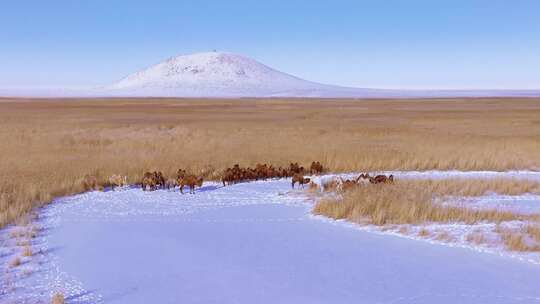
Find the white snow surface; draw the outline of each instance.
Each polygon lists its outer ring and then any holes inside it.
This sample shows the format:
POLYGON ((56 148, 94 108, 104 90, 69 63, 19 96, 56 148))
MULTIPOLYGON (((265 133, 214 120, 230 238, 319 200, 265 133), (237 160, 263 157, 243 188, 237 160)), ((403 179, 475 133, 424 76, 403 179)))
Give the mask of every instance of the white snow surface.
POLYGON ((51 97, 208 97, 215 98, 238 97, 310 97, 333 98, 416 98, 439 97, 540 97, 540 90, 412 90, 357 88, 323 84, 305 80, 273 69, 250 58, 236 54, 224 52, 206 52, 174 57, 134 73, 114 84, 98 87, 76 88, 8 88, 0 89, 0 96, 51 97))
MULTIPOLYGON (((166 190, 143 192, 139 187, 128 187, 106 192, 90 192, 58 199, 42 210, 36 224, 43 228, 31 244, 42 251, 24 259, 22 265, 15 268, 6 267, 2 272, 0 299, 6 303, 44 303, 56 291, 62 291, 67 297, 67 303, 540 303, 540 265, 503 253, 497 249, 468 247, 461 244, 444 246, 434 238, 428 242, 367 226, 361 226, 309 215, 314 199, 301 190, 291 190, 289 179, 243 183, 225 187, 217 183, 206 183, 192 195, 166 190)), ((21 227, 11 226, 0 231, 1 243, 0 262, 3 266, 20 251, 9 233, 21 227)), ((512 173, 522 178, 539 178, 539 172, 512 173)), ((452 233, 470 228, 455 223, 452 233)), ((393 172, 397 177, 410 176, 414 174, 393 172)), ((449 173, 432 172, 431 176, 442 176, 449 173)), ((412 232, 420 227, 409 227, 412 232)), ((428 229, 439 229, 434 225, 428 229)))
POLYGON ((178 92, 182 95, 212 95, 213 90, 215 94, 238 95, 252 94, 257 95, 269 95, 292 90, 317 90, 321 85, 303 80, 287 74, 277 71, 246 57, 227 53, 209 52, 175 57, 128 76, 119 82, 109 87, 111 89, 132 89, 152 92, 153 90, 174 91, 178 92))
POLYGON ((513 195, 501 195, 493 193, 472 197, 450 197, 445 199, 443 203, 451 205, 465 206, 465 207, 473 209, 494 209, 504 211, 510 211, 514 213, 525 214, 540 214, 540 195, 529 194, 513 195))
POLYGON ((247 57, 236 54, 221 52, 207 52, 177 56, 132 74, 118 82, 104 88, 103 93, 115 96, 158 97, 365 97, 390 96, 401 96, 404 92, 400 91, 345 87, 323 84, 309 81, 278 71, 247 57))

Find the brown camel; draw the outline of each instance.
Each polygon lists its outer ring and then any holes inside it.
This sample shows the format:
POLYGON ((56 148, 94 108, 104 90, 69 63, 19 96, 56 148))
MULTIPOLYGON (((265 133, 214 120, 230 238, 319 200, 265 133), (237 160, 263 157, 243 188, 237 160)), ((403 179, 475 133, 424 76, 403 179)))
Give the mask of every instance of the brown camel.
POLYGON ((370 177, 369 180, 372 184, 387 183, 393 183, 393 175, 388 176, 388 177, 384 175, 378 175, 374 177, 370 177))
POLYGON ((94 190, 100 190, 100 185, 99 187, 97 179, 95 176, 89 175, 85 175, 83 178, 82 184, 85 191, 94 190))
POLYGON ((152 191, 155 190, 157 184, 157 180, 155 174, 151 172, 146 172, 143 176, 143 178, 141 182, 141 186, 143 191, 146 191, 147 187, 149 187, 151 192, 152 191))
POLYGON ((111 187, 113 191, 115 187, 121 187, 127 185, 127 178, 128 177, 115 174, 109 177, 109 183, 111 186, 111 187))
POLYGON ((201 187, 203 183, 203 178, 197 178, 196 176, 192 175, 188 175, 183 178, 179 180, 179 183, 180 191, 183 195, 183 187, 187 185, 190 189, 190 194, 194 194, 195 192, 195 188, 196 186, 201 187))
POLYGON ((312 162, 311 167, 310 165, 310 170, 311 174, 321 174, 323 171, 323 167, 319 161, 315 162, 312 162))
POLYGON ((298 183, 303 188, 306 183, 307 185, 310 181, 310 179, 309 178, 305 178, 302 174, 298 173, 295 173, 292 178, 292 186, 293 190, 294 188, 295 183, 298 183))

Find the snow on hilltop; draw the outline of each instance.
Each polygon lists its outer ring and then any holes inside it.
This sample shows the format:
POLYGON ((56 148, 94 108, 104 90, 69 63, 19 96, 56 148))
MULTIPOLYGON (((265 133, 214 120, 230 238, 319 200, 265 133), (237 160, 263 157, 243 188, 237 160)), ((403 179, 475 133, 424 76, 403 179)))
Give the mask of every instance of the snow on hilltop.
POLYGON ((355 97, 364 98, 368 97, 381 98, 392 97, 396 98, 425 97, 473 97, 496 96, 540 96, 540 92, 536 91, 476 90, 401 90, 354 88, 322 84, 305 80, 273 69, 252 59, 237 54, 218 52, 207 52, 174 57, 143 70, 130 75, 115 84, 108 86, 102 91, 98 91, 96 95, 109 96, 186 97, 355 97))
POLYGON ((136 73, 130 75, 111 87, 118 88, 160 88, 209 87, 225 89, 234 87, 239 88, 275 89, 277 87, 307 86, 312 87, 314 84, 284 73, 279 72, 244 56, 226 53, 208 52, 174 57, 136 73))
POLYGON ((35 97, 286 97, 359 98, 414 98, 449 97, 540 97, 540 90, 404 90, 382 89, 356 88, 323 84, 309 81, 278 71, 247 57, 231 53, 215 52, 208 52, 177 56, 130 75, 116 83, 102 87, 72 88, 0 88, 0 96, 35 97))
POLYGON ((173 96, 272 96, 319 95, 318 93, 334 88, 340 90, 345 88, 329 86, 308 81, 280 72, 249 58, 236 54, 217 52, 208 52, 189 55, 177 56, 143 70, 130 75, 107 88, 113 92, 131 95, 148 95, 154 96, 158 95, 173 96))

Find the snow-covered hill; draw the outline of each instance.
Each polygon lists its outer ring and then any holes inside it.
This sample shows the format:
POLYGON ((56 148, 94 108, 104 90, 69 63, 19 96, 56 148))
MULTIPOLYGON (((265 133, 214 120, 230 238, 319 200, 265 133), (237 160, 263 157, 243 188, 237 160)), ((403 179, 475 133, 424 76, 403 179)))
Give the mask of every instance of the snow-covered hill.
MULTIPOLYGON (((275 70, 252 59, 236 54, 216 52, 209 52, 177 56, 143 70, 130 75, 118 82, 105 88, 109 92, 116 95, 170 96, 225 97, 231 96, 248 97, 283 96, 334 96, 347 95, 360 89, 354 89, 321 84, 304 80, 288 74, 275 70)), ((366 90, 366 94, 373 90, 366 90)))
POLYGON ((51 97, 302 97, 373 98, 417 98, 440 97, 540 97, 540 91, 534 90, 402 90, 355 88, 323 84, 302 79, 276 70, 247 57, 231 53, 215 52, 208 52, 173 57, 167 60, 132 74, 113 84, 99 87, 87 88, 0 88, 0 96, 51 97))
POLYGON ((380 97, 430 97, 463 96, 477 97, 488 96, 540 96, 540 92, 514 91, 427 91, 356 88, 328 85, 309 81, 278 71, 247 57, 231 53, 213 52, 207 52, 188 55, 177 56, 128 76, 115 84, 106 87, 102 94, 107 95, 129 96, 178 97, 380 97))

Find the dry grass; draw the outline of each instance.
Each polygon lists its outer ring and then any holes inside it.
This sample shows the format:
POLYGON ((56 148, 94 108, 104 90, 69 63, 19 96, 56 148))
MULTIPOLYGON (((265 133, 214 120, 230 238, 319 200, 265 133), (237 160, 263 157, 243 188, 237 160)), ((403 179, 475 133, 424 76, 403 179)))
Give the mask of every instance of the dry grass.
POLYGON ((523 229, 519 230, 498 227, 497 229, 496 229, 504 243, 505 246, 508 250, 522 252, 536 252, 540 251, 540 242, 529 234, 527 232, 527 226, 523 229))
POLYGON ((486 236, 485 238, 484 232, 480 231, 473 231, 473 232, 467 235, 466 238, 467 242, 477 245, 481 245, 486 243, 486 236))
POLYGON ((179 166, 195 173, 210 169, 218 171, 235 163, 246 166, 261 162, 284 165, 294 160, 305 165, 316 159, 335 171, 402 169, 432 169, 495 170, 540 168, 540 103, 538 99, 468 99, 414 100, 205 100, 133 99, 84 100, 0 100, 0 173, 0 227, 56 197, 82 191, 81 178, 86 174, 94 174, 103 185, 112 174, 127 175, 131 183, 137 182, 144 171, 158 169, 170 176, 179 166))
POLYGON ((522 191, 538 191, 538 184, 533 182, 527 182, 522 186, 512 180, 507 181, 501 180, 474 180, 469 182, 461 180, 401 180, 391 184, 365 185, 345 193, 342 199, 328 199, 318 202, 312 211, 316 214, 322 215, 337 219, 346 219, 358 223, 366 221, 375 225, 398 224, 420 224, 434 222, 442 223, 457 222, 463 222, 469 224, 486 221, 499 223, 503 221, 527 219, 536 219, 536 216, 524 215, 517 215, 510 212, 491 210, 472 210, 467 208, 441 205, 433 202, 434 197, 448 195, 478 195, 490 190, 501 194, 518 193, 522 191))
MULTIPOLYGON (((490 210, 474 210, 459 206, 446 206, 433 201, 437 197, 450 195, 467 196, 483 194, 488 191, 503 194, 540 193, 539 183, 533 182, 500 179, 470 180, 450 179, 446 180, 398 180, 393 184, 364 185, 343 193, 342 198, 325 199, 318 202, 313 209, 313 214, 322 215, 336 219, 345 219, 352 222, 363 224, 372 224, 384 227, 391 227, 391 225, 403 225, 398 231, 407 235, 409 231, 406 224, 420 225, 432 223, 453 223, 458 222, 472 225, 481 222, 490 222, 500 224, 507 221, 522 221, 529 224, 515 228, 510 228, 497 225, 495 232, 499 234, 503 244, 509 251, 528 252, 540 252, 540 226, 533 224, 540 221, 540 214, 522 215, 504 211, 490 210)), ((447 232, 432 232, 422 227, 416 235, 424 238, 434 236, 434 239, 445 242, 452 242, 456 239, 447 232)), ((482 245, 487 243, 486 237, 482 231, 474 231, 466 235, 467 242, 477 245, 482 245)))
POLYGON ((540 244, 540 226, 527 225, 525 228, 525 232, 529 235, 530 235, 532 239, 533 239, 540 244))
MULTIPOLYGON (((461 197, 468 196, 480 196, 491 192, 504 195, 517 195, 526 193, 535 194, 540 194, 540 182, 536 181, 511 178, 448 178, 444 179, 432 179, 402 180, 397 182, 404 187, 410 186, 429 189, 433 195, 438 197, 445 196, 457 196, 461 197)), ((372 186, 367 183, 362 183, 355 186, 359 188, 368 186, 372 186)), ((351 188, 348 190, 353 190, 356 188, 351 188)))
POLYGON ((409 232, 409 228, 406 226, 401 226, 400 228, 399 226, 398 232, 402 234, 408 234, 409 232))
POLYGON ((52 298, 51 300, 51 304, 63 304, 65 303, 65 299, 63 294, 61 293, 55 293, 52 298))
POLYGON ((457 239, 446 231, 440 231, 436 233, 435 240, 448 243, 455 242, 456 240, 457 239))
POLYGON ((13 258, 13 259, 9 261, 9 267, 13 267, 12 268, 19 266, 21 263, 21 259, 18 257, 17 257, 13 258))
POLYGON ((435 180, 427 180, 419 182, 411 182, 430 189, 434 195, 441 196, 476 196, 483 195, 489 192, 505 195, 517 195, 526 193, 535 194, 540 194, 540 182, 535 181, 506 178, 481 179, 481 178, 464 179, 452 178, 453 179, 435 180))
POLYGON ((505 245, 508 250, 521 252, 534 251, 538 250, 538 248, 534 248, 525 243, 523 234, 509 233, 504 233, 506 234, 501 234, 502 237, 505 245))
POLYGON ((511 229, 509 228, 497 227, 496 232, 498 232, 505 245, 508 250, 523 252, 540 252, 540 227, 529 224, 519 228, 511 229))
POLYGON ((418 232, 418 236, 423 237, 427 237, 431 235, 431 234, 427 229, 423 228, 418 232))
POLYGON ((28 246, 30 245, 30 241, 27 239, 18 239, 16 243, 17 246, 19 246, 23 247, 28 246))
POLYGON ((30 247, 28 246, 24 246, 22 253, 22 256, 27 257, 33 256, 32 255, 32 251, 30 247))

